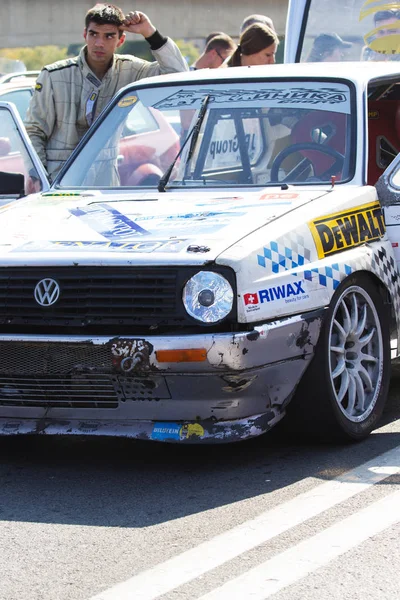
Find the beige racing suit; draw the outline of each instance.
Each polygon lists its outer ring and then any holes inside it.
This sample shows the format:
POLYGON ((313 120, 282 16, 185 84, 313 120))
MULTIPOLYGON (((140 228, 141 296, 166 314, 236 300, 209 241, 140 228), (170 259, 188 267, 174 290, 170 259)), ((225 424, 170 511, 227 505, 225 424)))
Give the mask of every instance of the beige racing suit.
POLYGON ((35 149, 51 178, 55 176, 94 120, 117 91, 124 86, 141 78, 168 73, 186 71, 188 67, 177 46, 170 38, 165 38, 156 31, 151 38, 147 38, 156 61, 149 62, 131 55, 114 54, 112 65, 100 81, 86 63, 86 47, 82 48, 79 56, 54 63, 44 67, 38 78, 25 122, 26 129, 35 149))

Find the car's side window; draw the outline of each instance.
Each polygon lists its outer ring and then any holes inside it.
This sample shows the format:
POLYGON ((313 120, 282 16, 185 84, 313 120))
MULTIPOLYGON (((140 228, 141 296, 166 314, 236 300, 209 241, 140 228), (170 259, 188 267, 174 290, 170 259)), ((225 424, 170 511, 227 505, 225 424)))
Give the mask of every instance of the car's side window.
POLYGON ((393 85, 393 80, 386 83, 380 82, 380 86, 369 88, 368 113, 368 183, 373 186, 385 170, 396 156, 400 150, 400 87, 399 83, 393 85))
POLYGON ((2 125, 2 131, 5 135, 0 138, 0 196, 9 195, 15 195, 41 190, 37 187, 40 186, 39 176, 35 177, 37 174, 33 163, 30 158, 20 135, 17 129, 10 112, 6 109, 0 109, 0 118, 2 125), (35 189, 28 189, 27 184, 31 185, 33 177, 37 183, 35 189), (21 189, 13 192, 10 190, 15 189, 16 182, 21 182, 21 189))
POLYGON ((1 96, 1 101, 13 102, 15 104, 18 111, 20 115, 23 120, 25 119, 28 108, 32 94, 31 89, 19 89, 17 90, 11 91, 1 96))

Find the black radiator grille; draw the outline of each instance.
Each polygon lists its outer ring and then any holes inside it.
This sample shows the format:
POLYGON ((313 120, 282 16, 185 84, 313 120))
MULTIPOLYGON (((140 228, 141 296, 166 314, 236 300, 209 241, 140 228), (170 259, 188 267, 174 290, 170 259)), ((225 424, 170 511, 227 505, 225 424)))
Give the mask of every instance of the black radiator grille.
POLYGON ((77 408, 118 408, 118 398, 111 377, 97 375, 94 379, 88 376, 72 377, 64 377, 60 376, 46 377, 34 376, 28 377, 5 377, 0 374, 0 406, 77 408))
MULTIPOLYGON (((70 327, 76 330, 102 331, 102 327, 113 326, 115 333, 126 332, 128 326, 155 327, 160 325, 179 326, 193 326, 193 322, 184 309, 181 299, 182 289, 187 280, 197 272, 199 268, 170 268, 158 267, 124 268, 108 267, 61 267, 0 268, 0 332, 45 330, 51 332, 70 327), (42 307, 34 299, 34 290, 39 281, 49 278, 54 279, 60 287, 59 299, 54 305, 42 307)), ((232 270, 225 269, 228 273, 232 283, 232 270)))
POLYGON ((68 344, 60 343, 0 342, 0 405, 15 406, 30 406, 92 408, 116 408, 118 404, 115 382, 117 377, 112 377, 112 369, 111 352, 109 346, 79 343, 68 344))

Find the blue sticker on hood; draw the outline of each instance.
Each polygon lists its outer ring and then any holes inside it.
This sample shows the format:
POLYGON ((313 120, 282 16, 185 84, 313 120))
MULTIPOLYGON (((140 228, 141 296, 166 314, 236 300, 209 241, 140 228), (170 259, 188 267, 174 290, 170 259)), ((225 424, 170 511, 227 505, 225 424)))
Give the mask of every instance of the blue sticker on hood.
POLYGON ((150 235, 150 233, 125 215, 114 208, 106 204, 96 204, 96 205, 79 208, 70 209, 70 213, 81 220, 93 230, 100 234, 108 240, 119 240, 136 236, 150 235))

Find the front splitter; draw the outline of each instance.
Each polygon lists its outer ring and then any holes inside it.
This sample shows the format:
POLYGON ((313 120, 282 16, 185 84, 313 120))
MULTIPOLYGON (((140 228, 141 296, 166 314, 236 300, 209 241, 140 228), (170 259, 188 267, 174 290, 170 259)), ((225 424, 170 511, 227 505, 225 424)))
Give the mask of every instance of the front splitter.
POLYGON ((206 444, 211 443, 227 443, 239 441, 259 436, 268 431, 283 417, 284 413, 278 408, 272 408, 265 413, 228 421, 219 420, 189 421, 124 421, 68 420, 0 419, 0 435, 64 435, 118 437, 172 443, 206 444))

